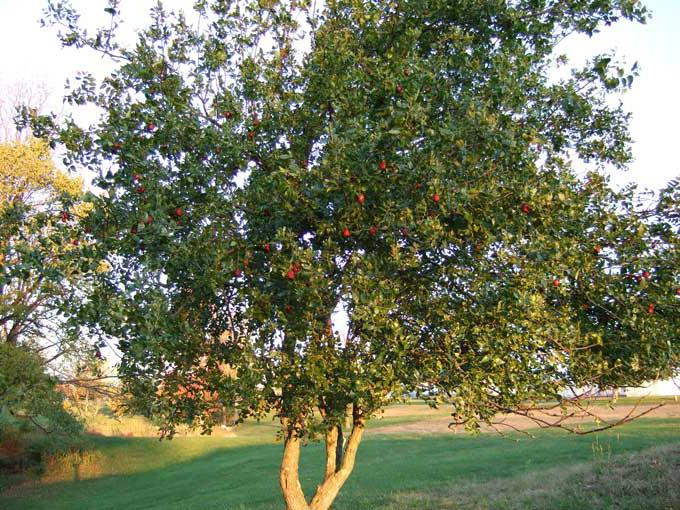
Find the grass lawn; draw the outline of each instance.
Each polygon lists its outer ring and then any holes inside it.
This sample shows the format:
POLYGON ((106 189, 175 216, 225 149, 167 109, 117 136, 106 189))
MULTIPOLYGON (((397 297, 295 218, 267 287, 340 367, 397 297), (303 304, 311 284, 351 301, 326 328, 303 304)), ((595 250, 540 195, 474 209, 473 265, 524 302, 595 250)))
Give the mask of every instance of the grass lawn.
MULTIPOLYGON (((369 435, 360 448, 357 466, 335 505, 336 510, 479 509, 560 509, 569 510, 617 508, 680 509, 680 420, 643 419, 620 428, 590 436, 575 436, 555 431, 539 431, 535 439, 513 434, 509 440, 489 433, 474 437, 462 435, 411 436, 369 435)), ((273 443, 274 424, 247 424, 236 437, 179 437, 168 443, 148 438, 93 438, 94 447, 78 469, 78 482, 73 469, 62 471, 51 483, 16 489, 0 498, 0 508, 8 510, 124 509, 195 510, 281 510, 282 505, 276 480, 282 445, 273 443)), ((303 450, 301 478, 307 493, 318 483, 323 464, 323 447, 312 443, 303 450)))

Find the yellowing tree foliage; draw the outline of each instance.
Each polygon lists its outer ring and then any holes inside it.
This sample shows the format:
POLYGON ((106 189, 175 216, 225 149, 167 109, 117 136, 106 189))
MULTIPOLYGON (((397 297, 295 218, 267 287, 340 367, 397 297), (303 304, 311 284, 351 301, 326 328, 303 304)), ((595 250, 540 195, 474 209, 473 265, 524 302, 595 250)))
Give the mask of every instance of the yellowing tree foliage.
POLYGON ((79 343, 77 329, 69 326, 67 318, 72 314, 68 307, 83 296, 81 250, 85 248, 81 242, 80 221, 89 211, 89 204, 82 201, 82 179, 69 176, 55 167, 47 144, 37 139, 26 143, 0 143, 0 342, 15 345, 24 345, 40 352, 47 363, 66 360, 71 355, 83 356, 79 343))
POLYGON ((0 145, 0 173, 2 177, 0 184, 0 210, 19 204, 29 205, 34 208, 41 206, 59 206, 61 195, 79 196, 82 191, 82 180, 78 178, 73 178, 56 168, 52 160, 48 145, 44 141, 33 140, 26 144, 20 143, 9 143, 0 145))

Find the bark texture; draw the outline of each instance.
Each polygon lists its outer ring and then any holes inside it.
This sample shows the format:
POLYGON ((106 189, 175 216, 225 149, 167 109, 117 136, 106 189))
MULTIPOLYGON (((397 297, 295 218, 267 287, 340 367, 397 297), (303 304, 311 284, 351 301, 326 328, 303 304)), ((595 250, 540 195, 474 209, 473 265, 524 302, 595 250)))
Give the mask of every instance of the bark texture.
POLYGON ((288 431, 286 434, 283 457, 280 469, 280 484, 286 505, 286 510, 309 510, 309 506, 306 501, 299 480, 300 439, 295 435, 294 431, 288 431))
POLYGON ((326 463, 324 479, 317 489, 310 503, 307 502, 299 480, 300 439, 293 430, 288 430, 285 437, 284 452, 280 470, 280 484, 287 510, 329 510, 333 502, 354 468, 358 448, 364 434, 364 419, 356 410, 353 414, 353 421, 351 433, 344 448, 343 434, 342 427, 338 425, 331 427, 326 434, 325 438, 326 452, 326 463))
MULTIPOLYGON (((360 443, 363 436, 364 428, 363 420, 355 421, 343 455, 341 462, 335 457, 336 465, 341 466, 337 470, 325 479, 323 483, 319 486, 309 506, 310 510, 328 510, 351 473, 355 465, 356 455, 360 443)), ((327 458, 330 452, 327 449, 327 458)))

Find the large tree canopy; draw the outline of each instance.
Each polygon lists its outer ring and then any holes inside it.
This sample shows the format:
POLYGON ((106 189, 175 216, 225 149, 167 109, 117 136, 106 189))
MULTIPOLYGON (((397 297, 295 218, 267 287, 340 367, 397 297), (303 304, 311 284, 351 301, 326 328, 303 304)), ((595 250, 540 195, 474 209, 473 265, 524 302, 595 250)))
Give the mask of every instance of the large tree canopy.
POLYGON ((498 412, 560 397, 565 388, 619 387, 670 374, 678 368, 678 183, 673 183, 659 196, 639 196, 633 188, 617 191, 608 186, 605 169, 625 167, 631 157, 626 112, 609 97, 632 83, 633 75, 617 67, 612 55, 598 55, 564 80, 550 79, 552 69, 566 63, 554 52, 556 43, 573 32, 591 34, 622 18, 643 22, 647 12, 636 0, 475 0, 327 1, 321 8, 306 0, 199 0, 190 16, 168 12, 159 4, 133 46, 126 47, 114 37, 122 14, 116 1, 109 1, 110 24, 92 33, 80 28, 76 13, 65 2, 49 3, 47 21, 61 26, 64 45, 92 48, 110 57, 114 71, 100 83, 85 74, 66 99, 75 104, 96 104, 103 112, 99 123, 80 127, 71 119, 59 126, 52 117, 28 117, 37 133, 65 145, 69 166, 97 170, 95 208, 89 218, 92 237, 110 265, 81 319, 118 339, 123 358, 119 371, 142 408, 163 418, 166 432, 187 419, 211 427, 216 399, 237 403, 242 417, 272 412, 280 418, 285 446, 280 481, 288 509, 327 509, 350 473, 366 420, 405 391, 429 389, 453 406, 454 418, 473 428, 498 412), (300 441, 321 434, 326 438, 327 464, 322 485, 308 504, 297 480, 300 441), (334 332, 333 312, 341 309, 346 318, 347 335, 334 332), (342 424, 349 413, 352 427, 344 449, 342 424))

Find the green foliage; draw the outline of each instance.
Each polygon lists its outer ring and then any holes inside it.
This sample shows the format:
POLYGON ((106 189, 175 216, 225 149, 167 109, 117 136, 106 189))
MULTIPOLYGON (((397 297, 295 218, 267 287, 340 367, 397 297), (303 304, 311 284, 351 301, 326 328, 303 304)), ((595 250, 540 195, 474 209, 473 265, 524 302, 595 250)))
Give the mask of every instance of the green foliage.
POLYGON ((82 426, 73 416, 66 412, 63 406, 63 395, 57 391, 55 379, 45 374, 42 360, 28 348, 23 346, 14 346, 6 342, 0 344, 0 469, 1 473, 24 471, 28 469, 39 469, 46 456, 61 451, 73 448, 79 441, 82 426))
POLYGON ((216 403, 235 402, 244 417, 273 411, 300 434, 314 435, 342 422, 349 405, 362 421, 409 389, 433 388, 453 405, 456 418, 473 428, 499 410, 545 398, 557 399, 564 387, 631 385, 678 369, 678 235, 676 186, 645 202, 635 189, 613 190, 603 176, 607 167, 625 168, 631 157, 627 113, 608 99, 633 81, 616 69, 610 56, 599 56, 564 80, 550 81, 549 70, 563 60, 552 54, 557 41, 574 31, 591 34, 622 18, 643 22, 647 12, 636 0, 579 1, 414 0, 401 2, 332 0, 316 11, 312 1, 203 1, 195 2, 195 23, 158 5, 132 48, 123 47, 114 37, 89 39, 71 8, 49 3, 46 21, 69 29, 61 38, 66 45, 88 46, 111 57, 116 69, 100 83, 85 75, 67 97, 73 104, 94 104, 103 111, 100 123, 86 127, 39 117, 24 120, 66 148, 68 165, 99 170, 94 212, 87 218, 93 241, 110 265, 81 319, 118 340, 124 356, 119 369, 139 408, 160 417, 168 432, 186 420, 212 427, 216 403), (332 313, 341 308, 349 319, 347 339, 332 331, 332 313))
POLYGON ((47 433, 77 433, 81 428, 74 418, 63 409, 63 395, 55 389, 56 379, 45 374, 41 359, 28 348, 2 343, 0 347, 0 394, 3 412, 8 412, 17 419, 32 424, 32 428, 36 428, 47 433))
MULTIPOLYGON (((103 123, 85 129, 69 124, 52 135, 67 146, 72 163, 101 169, 96 184, 104 190, 90 219, 94 237, 113 268, 104 276, 89 319, 118 339, 125 356, 121 368, 131 390, 169 421, 210 415, 208 393, 239 403, 245 414, 274 410, 308 428, 319 406, 338 416, 354 403, 368 416, 405 390, 428 386, 451 396, 457 414, 472 425, 502 408, 557 394, 566 385, 614 386, 669 374, 677 367, 678 315, 678 228, 669 219, 678 202, 670 187, 657 206, 639 203, 633 189, 614 192, 596 168, 626 165, 630 157, 627 113, 607 102, 609 58, 601 57, 556 84, 547 78, 555 40, 572 30, 590 33, 622 17, 644 21, 646 11, 635 2, 513 4, 471 1, 454 2, 329 2, 320 14, 303 2, 241 5, 235 2, 198 2, 197 15, 211 21, 199 32, 183 17, 157 7, 134 49, 115 48, 122 64, 98 86, 89 78, 71 93, 76 103, 93 102, 104 109, 103 123), (342 306, 350 321, 347 341, 329 331, 331 313, 342 306), (311 49, 303 54, 292 41, 307 32, 311 49), (594 168, 584 180, 575 175, 587 162, 594 168), (226 363, 236 369, 237 377, 217 369, 226 363)), ((47 14, 56 23, 74 22, 71 11, 52 7, 47 14)))

